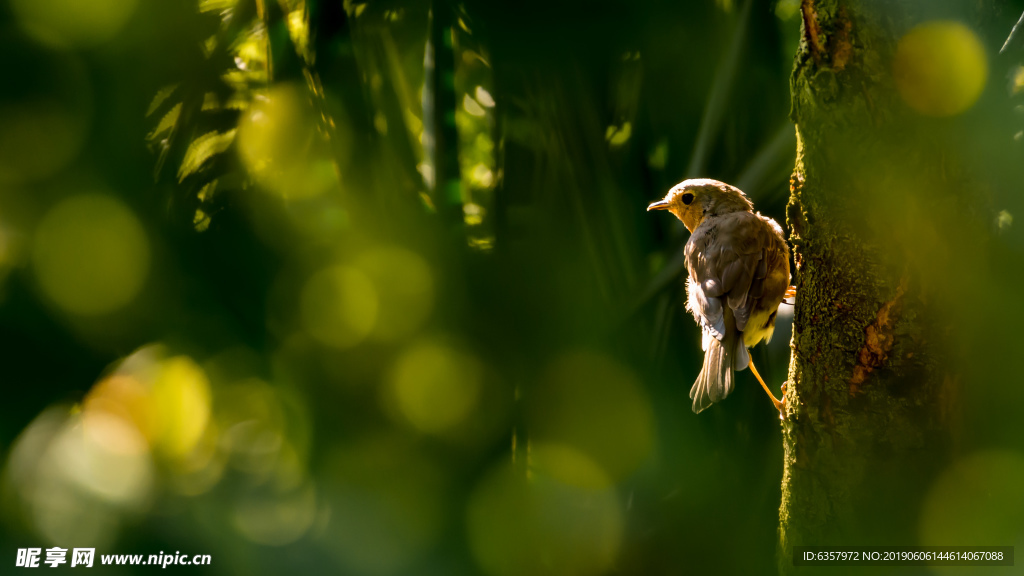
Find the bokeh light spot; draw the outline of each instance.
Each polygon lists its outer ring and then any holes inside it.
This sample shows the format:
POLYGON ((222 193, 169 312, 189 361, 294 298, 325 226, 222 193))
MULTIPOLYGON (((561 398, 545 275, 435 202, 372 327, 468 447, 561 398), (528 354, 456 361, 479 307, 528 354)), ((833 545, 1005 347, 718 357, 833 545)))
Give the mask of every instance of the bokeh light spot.
POLYGON ((330 163, 326 171, 315 155, 316 121, 303 89, 291 84, 281 84, 273 87, 264 95, 260 96, 242 116, 237 133, 240 156, 249 173, 266 189, 288 199, 300 199, 318 196, 337 183, 337 177, 330 163))
POLYGON ((593 460, 615 480, 620 480, 634 471, 652 450, 654 442, 654 426, 653 411, 646 393, 635 376, 626 368, 604 356, 588 352, 578 352, 562 356, 551 364, 535 394, 531 395, 529 406, 531 433, 537 440, 571 446, 593 460))
POLYGON ((466 112, 472 116, 481 117, 486 116, 486 111, 473 97, 468 94, 465 94, 463 100, 463 107, 466 112))
POLYGON ((1024 456, 1016 452, 1000 451, 988 451, 971 455, 955 463, 939 476, 930 489, 924 503, 920 520, 920 544, 925 545, 939 545, 986 546, 1019 544, 1024 523, 1024 456))
POLYGON ((80 416, 72 419, 53 445, 53 459, 63 470, 68 479, 102 499, 113 504, 125 504, 138 503, 148 494, 152 480, 152 471, 147 451, 123 451, 113 448, 104 440, 117 438, 120 445, 130 444, 145 446, 145 441, 134 427, 118 417, 97 415, 92 423, 93 430, 106 429, 100 434, 84 434, 80 416))
POLYGON ((999 231, 1001 232, 1005 231, 1010 228, 1013 222, 1013 214, 1006 210, 1002 210, 997 214, 996 221, 996 225, 999 231))
POLYGON ((893 62, 893 73, 899 92, 908 105, 919 113, 930 116, 952 116, 963 112, 972 106, 980 95, 987 81, 988 65, 984 49, 974 32, 961 23, 950 21, 934 21, 917 26, 900 39, 893 62))
POLYGON ((210 419, 212 402, 209 382, 203 370, 188 356, 165 357, 165 349, 159 345, 152 345, 140 349, 123 360, 115 372, 95 385, 85 398, 83 410, 85 429, 91 436, 102 439, 104 445, 121 452, 154 451, 170 461, 179 461, 189 456, 206 430, 210 419), (107 433, 110 427, 105 424, 109 418, 113 418, 130 426, 140 437, 145 449, 140 451, 127 436, 107 433))
POLYGON ((74 116, 58 102, 42 100, 31 104, 11 105, 0 107, 0 180, 16 181, 38 179, 52 174, 65 165, 78 153, 84 138, 81 119, 74 116))
POLYGON ((17 71, 18 80, 5 82, 0 89, 0 184, 37 181, 54 175, 76 158, 86 138, 92 114, 92 86, 85 66, 74 53, 45 48, 20 35, 0 32, 0 51, 7 56, 6 66, 17 71))
POLYGON ((421 431, 429 433, 441 433, 461 423, 476 406, 480 396, 483 376, 483 369, 479 361, 469 354, 445 345, 426 343, 416 345, 404 353, 397 362, 392 377, 393 391, 400 411, 410 424, 421 431))
POLYGON ((421 560, 442 536, 448 503, 445 470, 427 457, 424 451, 397 436, 374 435, 338 449, 328 461, 329 478, 336 479, 326 491, 331 507, 331 519, 321 543, 329 553, 336 557, 346 573, 380 576, 390 574, 423 572, 421 560))
POLYGON ((350 267, 336 266, 322 270, 311 277, 302 291, 300 304, 303 326, 310 335, 323 344, 341 349, 353 347, 365 339, 374 328, 378 315, 378 295, 371 280, 361 271, 350 267))
POLYGON ((209 421, 211 409, 211 396, 208 381, 203 371, 196 363, 186 356, 177 356, 164 361, 161 365, 159 375, 153 385, 153 401, 160 418, 160 434, 158 438, 158 446, 171 457, 182 457, 188 454, 195 446, 204 432, 209 421))
POLYGON ((286 431, 289 422, 284 410, 282 399, 278 389, 259 379, 249 378, 218 392, 217 399, 218 409, 217 425, 223 432, 219 440, 220 448, 229 455, 234 468, 258 477, 266 477, 285 460, 280 456, 289 449, 286 431))
POLYGON ((429 267, 422 257, 410 251, 395 247, 383 247, 364 252, 355 263, 355 267, 364 273, 372 282, 379 301, 378 314, 371 336, 376 340, 393 341, 409 336, 419 329, 431 312, 434 298, 434 287, 433 278, 429 267))
POLYGON ((94 385, 84 400, 83 421, 86 433, 97 438, 112 449, 121 452, 148 451, 148 444, 157 434, 149 388, 138 379, 126 374, 116 373, 94 385), (112 417, 131 424, 139 433, 144 441, 140 444, 135 441, 135 436, 130 435, 108 434, 112 429, 104 424, 112 417))
POLYGON ((258 176, 271 170, 275 164, 287 164, 293 162, 307 144, 309 134, 304 130, 303 105, 298 88, 287 83, 276 87, 263 97, 258 98, 243 117, 240 126, 240 152, 249 170, 258 176))
POLYGON ((55 46, 65 46, 86 47, 102 43, 112 38, 126 23, 136 8, 137 0, 90 0, 86 2, 79 0, 11 0, 11 7, 22 28, 29 34, 41 42, 55 46))
POLYGON ((4 491, 11 496, 42 539, 53 544, 72 539, 85 545, 103 545, 113 539, 122 516, 126 513, 140 510, 152 493, 154 471, 145 440, 129 422, 109 413, 99 413, 89 422, 79 413, 72 413, 67 406, 55 406, 46 410, 28 425, 12 446, 4 477, 4 491))
POLYGON ((142 288, 149 269, 149 244, 141 224, 132 212, 120 202, 108 196, 97 194, 84 194, 64 200, 47 213, 37 229, 33 253, 35 271, 43 292, 65 311, 82 315, 98 315, 111 312, 129 303, 142 288))
POLYGON ((489 108, 493 108, 495 104, 493 97, 488 90, 487 90, 482 86, 477 86, 475 91, 475 95, 476 99, 479 103, 485 107, 489 108))
POLYGON ((557 480, 567 485, 593 490, 608 488, 612 484, 611 480, 601 468, 583 454, 569 446, 557 444, 542 444, 530 450, 530 470, 557 480))
MULTIPOLYGON (((475 489, 468 506, 467 525, 471 550, 482 569, 491 576, 580 575, 600 574, 606 572, 616 559, 622 541, 623 523, 621 507, 613 490, 607 489, 596 490, 572 485, 546 475, 540 470, 527 476, 523 471, 508 463, 502 463, 490 471, 475 489)), ((580 462, 587 460, 584 455, 572 457, 580 462)), ((562 447, 550 454, 566 453, 562 447)), ((550 453, 542 446, 537 446, 541 453, 550 453)), ((592 462, 587 468, 599 470, 592 462)))
POLYGON ((315 519, 317 499, 315 490, 311 484, 307 484, 295 490, 288 491, 282 494, 269 495, 248 494, 237 503, 233 516, 234 525, 239 532, 251 541, 270 546, 280 546, 292 543, 303 536, 315 519))

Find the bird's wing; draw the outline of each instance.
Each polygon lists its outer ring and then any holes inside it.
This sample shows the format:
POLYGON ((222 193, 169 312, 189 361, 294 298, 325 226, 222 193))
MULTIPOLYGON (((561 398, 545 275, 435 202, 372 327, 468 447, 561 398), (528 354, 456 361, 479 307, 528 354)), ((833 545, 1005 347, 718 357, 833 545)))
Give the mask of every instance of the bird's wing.
POLYGON ((721 301, 717 298, 707 298, 700 284, 694 281, 692 276, 687 279, 687 293, 688 297, 686 307, 694 316, 703 329, 702 349, 707 351, 710 338, 723 339, 726 331, 724 312, 721 301))
POLYGON ((770 231, 764 221, 750 212, 736 212, 708 219, 696 229, 686 245, 687 266, 689 271, 690 306, 701 325, 712 329, 712 335, 721 340, 725 331, 722 309, 723 302, 732 310, 736 329, 742 331, 745 327, 755 300, 761 296, 767 271, 767 249, 771 246, 770 231))

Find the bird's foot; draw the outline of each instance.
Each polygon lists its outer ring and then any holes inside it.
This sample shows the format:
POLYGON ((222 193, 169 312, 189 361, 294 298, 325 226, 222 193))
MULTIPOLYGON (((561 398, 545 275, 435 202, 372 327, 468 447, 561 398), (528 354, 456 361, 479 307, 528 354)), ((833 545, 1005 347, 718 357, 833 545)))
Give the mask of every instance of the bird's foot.
POLYGON ((775 398, 770 389, 761 377, 757 370, 752 358, 750 356, 749 367, 756 378, 780 414, 780 419, 784 419, 784 413, 786 404, 785 389, 786 384, 783 382, 782 391, 782 399, 781 401, 775 398))
POLYGON ((786 407, 788 398, 786 392, 788 382, 783 382, 781 389, 781 400, 776 402, 776 407, 779 412, 780 420, 785 420, 786 416, 786 407))
POLYGON ((797 296, 797 291, 795 286, 788 286, 784 294, 783 300, 788 300, 793 299, 797 296))

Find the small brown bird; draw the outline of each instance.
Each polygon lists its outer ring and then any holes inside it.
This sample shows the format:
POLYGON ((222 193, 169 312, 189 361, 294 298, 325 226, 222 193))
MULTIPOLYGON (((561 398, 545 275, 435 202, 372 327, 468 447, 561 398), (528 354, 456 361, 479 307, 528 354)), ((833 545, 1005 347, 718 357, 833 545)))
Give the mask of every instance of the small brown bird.
POLYGON ((753 204, 742 191, 728 184, 710 179, 689 179, 673 187, 662 200, 649 205, 648 210, 669 210, 684 224, 691 234, 684 248, 689 275, 687 281, 687 307, 703 329, 704 366, 690 392, 693 412, 698 413, 728 396, 734 387, 735 373, 749 367, 782 415, 785 405, 785 384, 782 402, 776 399, 758 373, 746 348, 772 337, 778 308, 784 298, 796 294, 790 285, 789 249, 780 226, 772 219, 753 212, 753 204))

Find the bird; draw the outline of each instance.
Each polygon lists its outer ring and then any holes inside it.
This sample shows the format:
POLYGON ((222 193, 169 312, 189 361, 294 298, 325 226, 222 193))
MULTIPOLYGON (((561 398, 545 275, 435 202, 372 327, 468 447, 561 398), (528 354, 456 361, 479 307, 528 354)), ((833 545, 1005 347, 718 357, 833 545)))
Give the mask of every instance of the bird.
POLYGON ((763 340, 768 342, 773 334, 778 308, 785 298, 795 296, 795 288, 790 285, 790 252, 781 227, 775 220, 754 211, 753 203, 741 190, 724 182, 704 178, 685 180, 670 189, 663 199, 650 204, 646 211, 667 210, 681 221, 690 233, 684 252, 687 271, 686 285, 687 299, 686 306, 702 329, 703 367, 689 394, 693 412, 697 414, 727 397, 735 387, 736 373, 749 367, 783 418, 785 413, 786 385, 782 385, 782 400, 776 399, 757 371, 748 349, 763 340))

